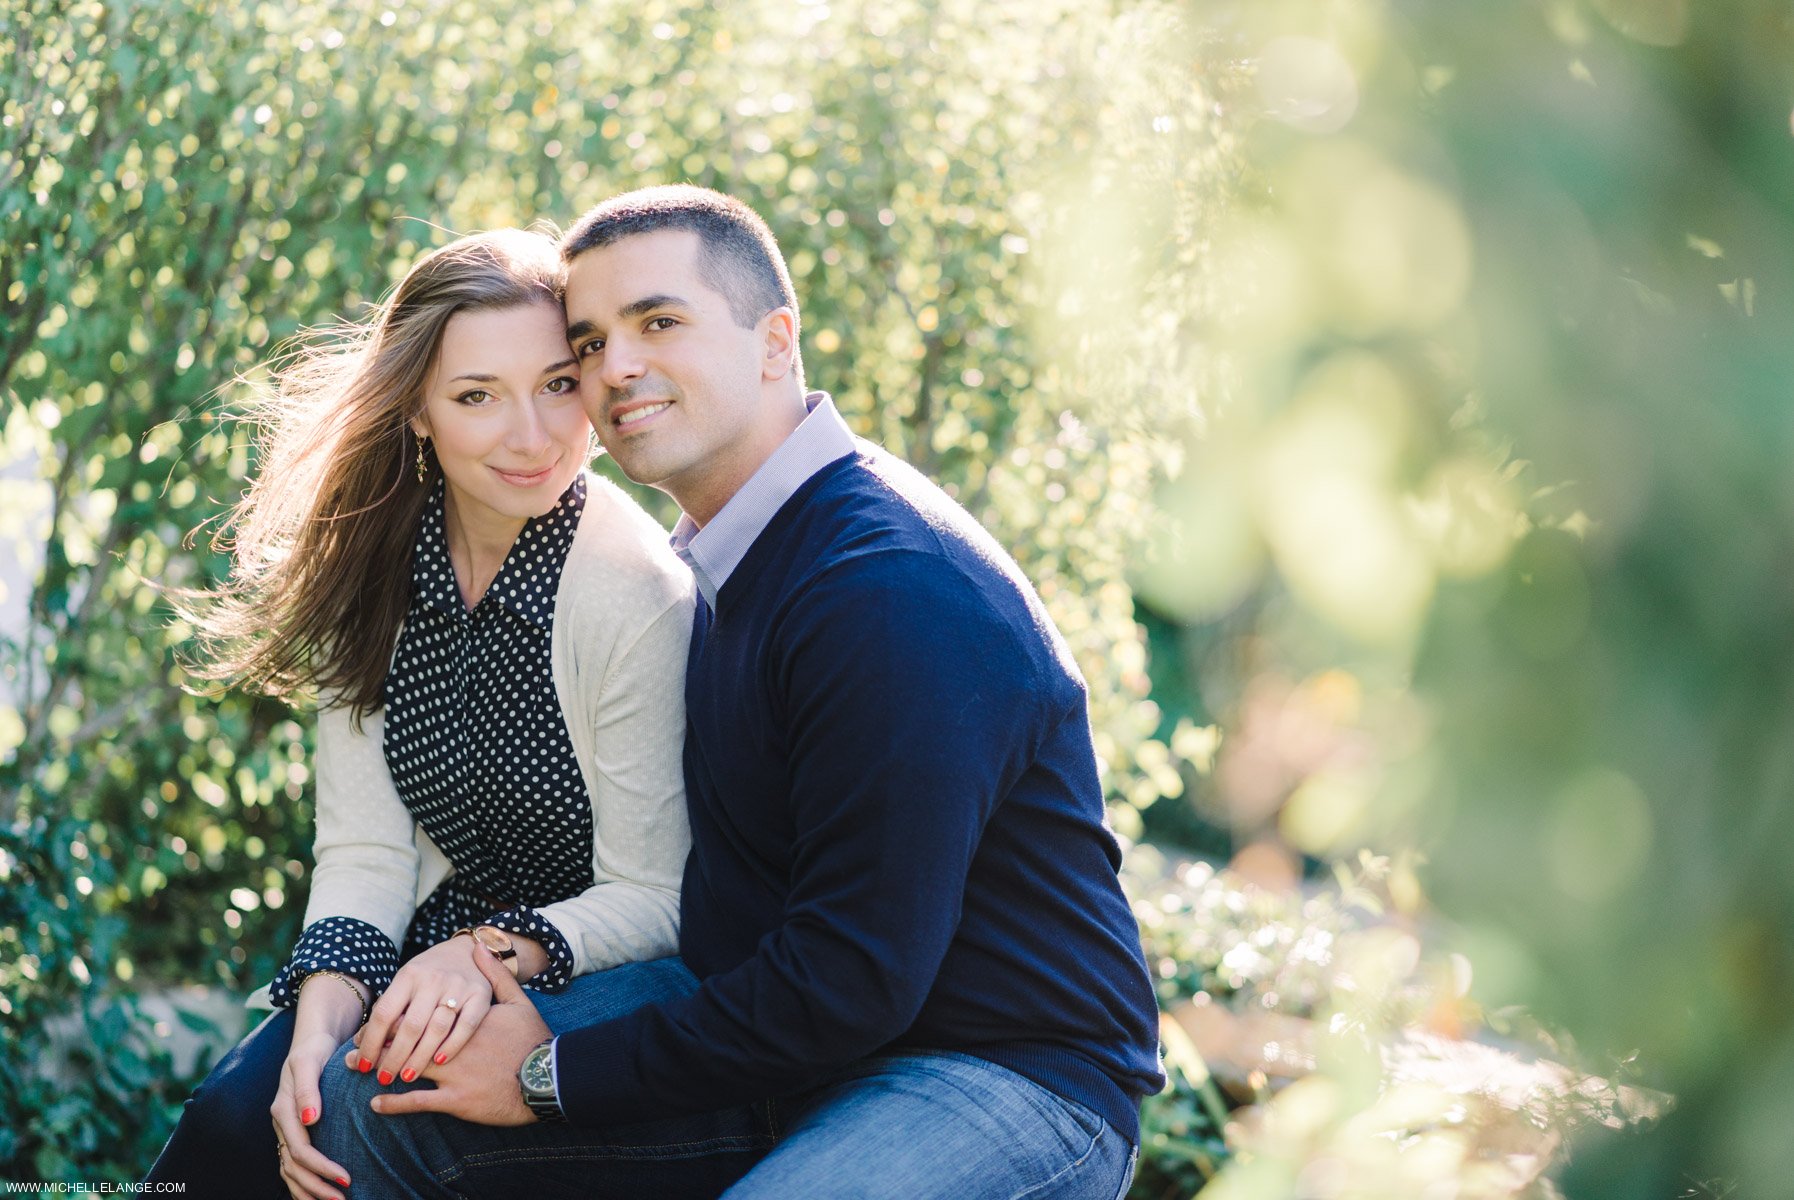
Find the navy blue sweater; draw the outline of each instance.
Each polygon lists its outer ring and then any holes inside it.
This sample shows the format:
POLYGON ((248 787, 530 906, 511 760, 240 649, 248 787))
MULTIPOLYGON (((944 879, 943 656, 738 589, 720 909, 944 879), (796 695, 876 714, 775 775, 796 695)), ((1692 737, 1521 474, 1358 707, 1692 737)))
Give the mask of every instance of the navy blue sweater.
POLYGON ((557 1052, 561 1103, 574 1124, 606 1124, 708 1109, 796 1091, 872 1052, 919 1048, 961 1051, 1000 1064, 1092 1109, 1136 1141, 1138 1098, 1159 1089, 1156 1007, 1134 919, 1118 884, 1119 846, 1105 825, 1082 680, 1066 647, 1014 563, 962 508, 906 464, 863 443, 861 451, 822 468, 781 508, 719 591, 714 618, 700 603, 688 666, 685 765, 693 844, 684 879, 682 957, 704 983, 695 996, 561 1036, 557 1052))

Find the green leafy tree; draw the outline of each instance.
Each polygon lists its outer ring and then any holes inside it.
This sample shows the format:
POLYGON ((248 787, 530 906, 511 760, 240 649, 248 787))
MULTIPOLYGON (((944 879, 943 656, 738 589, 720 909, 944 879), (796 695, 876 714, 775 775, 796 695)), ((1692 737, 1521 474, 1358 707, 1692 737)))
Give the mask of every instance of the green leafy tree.
POLYGON ((788 252, 804 306, 808 377, 836 393, 851 424, 933 472, 1018 554, 1080 657, 1118 815, 1178 781, 1157 729, 1126 569, 1145 520, 1159 433, 1145 416, 1117 424, 1101 377, 1069 368, 1053 327, 1037 319, 1055 284, 1037 262, 1044 242, 1077 223, 1059 190, 1096 139, 1109 11, 1100 3, 621 3, 255 3, 13 3, 0 12, 0 374, 7 470, 0 520, 25 572, 23 606, 0 651, 0 961, 0 1174, 15 1178, 134 1177, 147 1166, 190 1079, 176 1079, 136 993, 196 981, 243 992, 269 977, 293 939, 303 905, 311 812, 304 715, 275 700, 192 694, 177 657, 189 632, 171 620, 165 589, 214 581, 228 566, 195 531, 218 519, 253 468, 249 436, 230 414, 278 346, 310 325, 363 311, 419 253, 457 231, 570 217, 606 194, 641 184, 689 179, 740 194, 767 216, 788 252))

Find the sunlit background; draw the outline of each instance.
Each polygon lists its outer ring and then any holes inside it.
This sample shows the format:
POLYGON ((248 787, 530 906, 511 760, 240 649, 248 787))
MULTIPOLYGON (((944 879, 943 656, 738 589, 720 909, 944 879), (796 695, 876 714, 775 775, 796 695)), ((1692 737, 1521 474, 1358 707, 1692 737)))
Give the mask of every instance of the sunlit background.
POLYGON ((312 815, 305 705, 187 692, 162 587, 203 583, 225 569, 206 534, 253 466, 237 409, 270 352, 309 324, 365 311, 419 253, 465 230, 569 219, 617 189, 686 179, 739 194, 768 218, 786 249, 804 308, 806 371, 857 428, 934 474, 1015 552, 1080 657, 1135 906, 1160 985, 1171 1090, 1148 1101, 1137 1198, 1729 1198, 1787 1194, 1794 1122, 1794 485, 1794 18, 1784 4, 1674 0, 975 0, 215 3, 0 0, 0 1180, 133 1180, 148 1166, 190 1085, 243 1028, 238 1002, 285 958, 302 914, 312 815))

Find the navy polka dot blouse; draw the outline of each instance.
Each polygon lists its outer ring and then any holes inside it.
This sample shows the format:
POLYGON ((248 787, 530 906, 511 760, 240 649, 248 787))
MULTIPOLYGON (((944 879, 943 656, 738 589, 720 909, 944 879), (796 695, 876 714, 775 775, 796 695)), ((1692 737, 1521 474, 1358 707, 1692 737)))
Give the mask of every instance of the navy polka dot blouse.
POLYGON ((356 918, 328 917, 309 926, 269 992, 277 1008, 296 1003, 298 984, 317 970, 335 969, 365 982, 376 996, 387 988, 399 963, 452 936, 455 929, 483 923, 534 939, 548 951, 549 966, 525 985, 552 992, 570 983, 574 959, 565 938, 534 909, 581 893, 593 885, 592 807, 551 677, 550 645, 556 590, 584 506, 586 482, 578 477, 549 513, 528 521, 480 603, 468 610, 461 597, 447 550, 441 481, 423 515, 413 558, 413 597, 386 684, 383 751, 404 804, 456 869, 415 912, 401 949, 374 926, 356 918))

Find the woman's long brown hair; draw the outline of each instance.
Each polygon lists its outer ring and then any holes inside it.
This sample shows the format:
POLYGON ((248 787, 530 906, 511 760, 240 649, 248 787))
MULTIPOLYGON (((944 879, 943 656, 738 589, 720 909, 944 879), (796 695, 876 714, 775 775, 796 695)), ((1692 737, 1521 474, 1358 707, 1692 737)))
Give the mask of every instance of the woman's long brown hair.
POLYGON ((316 690, 331 704, 349 705, 355 720, 380 707, 391 654, 411 597, 411 563, 417 527, 437 472, 433 451, 425 448, 426 481, 415 476, 420 441, 410 424, 424 410, 424 389, 446 326, 454 313, 560 302, 565 276, 554 241, 541 233, 506 230, 463 237, 416 262, 383 305, 364 323, 338 326, 288 352, 257 409, 259 472, 216 536, 215 545, 232 553, 232 572, 225 582, 182 605, 199 630, 199 652, 188 668, 198 676, 280 696, 316 690))

